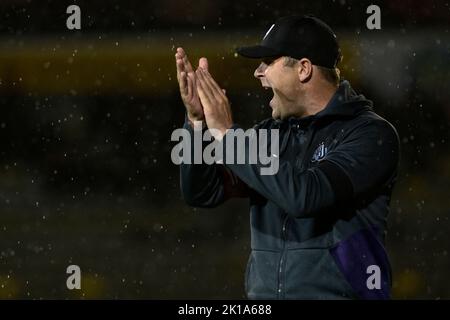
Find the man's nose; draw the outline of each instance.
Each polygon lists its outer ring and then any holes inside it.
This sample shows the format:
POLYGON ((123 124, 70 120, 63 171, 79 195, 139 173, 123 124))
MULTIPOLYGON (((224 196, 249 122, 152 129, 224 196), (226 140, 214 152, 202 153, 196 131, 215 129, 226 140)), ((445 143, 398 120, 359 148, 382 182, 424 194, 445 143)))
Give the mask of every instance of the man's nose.
POLYGON ((264 63, 261 63, 256 69, 254 73, 254 77, 258 79, 264 77, 265 75, 265 69, 266 67, 264 63))

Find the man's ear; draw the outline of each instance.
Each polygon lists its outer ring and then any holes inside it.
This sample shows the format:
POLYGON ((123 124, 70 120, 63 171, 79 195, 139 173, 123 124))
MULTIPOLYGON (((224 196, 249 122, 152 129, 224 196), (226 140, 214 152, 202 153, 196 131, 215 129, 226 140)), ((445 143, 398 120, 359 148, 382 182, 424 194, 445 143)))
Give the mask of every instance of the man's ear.
POLYGON ((303 58, 299 60, 297 69, 300 82, 305 83, 303 82, 308 82, 312 76, 313 70, 313 66, 310 60, 306 58, 303 58))

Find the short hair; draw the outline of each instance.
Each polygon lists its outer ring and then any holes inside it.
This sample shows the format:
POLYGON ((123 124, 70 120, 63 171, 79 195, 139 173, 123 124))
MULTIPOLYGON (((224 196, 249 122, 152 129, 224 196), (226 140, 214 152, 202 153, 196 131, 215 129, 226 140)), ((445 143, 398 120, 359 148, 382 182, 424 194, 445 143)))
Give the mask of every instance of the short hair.
MULTIPOLYGON (((336 86, 338 86, 340 81, 340 70, 337 68, 329 68, 315 65, 320 72, 324 78, 326 80, 332 84, 336 86)), ((291 57, 284 57, 284 66, 291 67, 295 66, 299 60, 291 57)))

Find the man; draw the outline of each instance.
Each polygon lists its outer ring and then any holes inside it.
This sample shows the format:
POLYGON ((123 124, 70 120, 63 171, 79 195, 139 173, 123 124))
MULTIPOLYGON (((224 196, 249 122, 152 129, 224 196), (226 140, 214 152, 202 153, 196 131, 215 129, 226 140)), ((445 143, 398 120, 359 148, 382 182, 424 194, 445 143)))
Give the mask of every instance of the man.
MULTIPOLYGON (((337 65, 341 58, 340 50, 334 33, 323 21, 311 16, 292 16, 279 19, 271 26, 258 46, 239 48, 236 52, 245 57, 263 60, 253 75, 261 81, 263 87, 272 89, 274 94, 270 103, 273 117, 258 124, 255 129, 279 130, 279 171, 272 175, 261 175, 258 170, 261 164, 181 164, 181 187, 186 202, 191 206, 214 207, 235 196, 244 196, 250 199, 251 253, 247 264, 245 289, 249 299, 384 299, 390 297, 391 277, 390 265, 383 246, 391 194, 396 178, 399 156, 399 138, 393 126, 373 111, 371 102, 355 92, 347 81, 340 82, 337 65)), ((187 111, 184 127, 192 132, 194 123, 201 120, 210 129, 214 128, 214 139, 224 142, 231 130, 239 127, 233 123, 228 99, 209 73, 206 58, 200 58, 198 70, 194 71, 183 49, 178 48, 176 58, 181 95, 187 111)))

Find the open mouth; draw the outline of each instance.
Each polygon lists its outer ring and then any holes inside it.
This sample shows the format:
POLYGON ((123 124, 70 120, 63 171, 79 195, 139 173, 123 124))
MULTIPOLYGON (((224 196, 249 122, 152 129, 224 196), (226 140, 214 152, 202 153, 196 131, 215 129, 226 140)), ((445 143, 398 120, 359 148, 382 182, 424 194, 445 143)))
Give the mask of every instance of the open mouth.
POLYGON ((266 90, 272 89, 271 88, 269 81, 268 82, 266 78, 261 78, 259 79, 262 87, 266 90))

